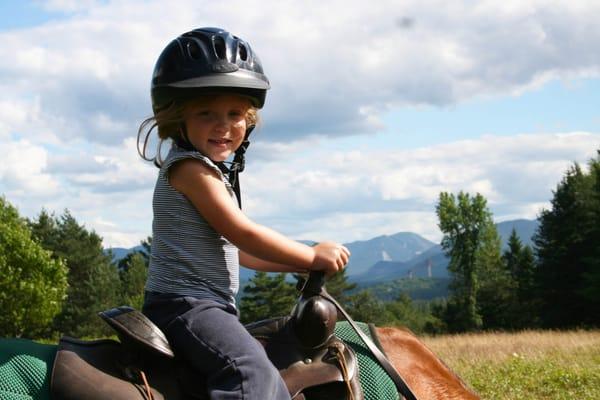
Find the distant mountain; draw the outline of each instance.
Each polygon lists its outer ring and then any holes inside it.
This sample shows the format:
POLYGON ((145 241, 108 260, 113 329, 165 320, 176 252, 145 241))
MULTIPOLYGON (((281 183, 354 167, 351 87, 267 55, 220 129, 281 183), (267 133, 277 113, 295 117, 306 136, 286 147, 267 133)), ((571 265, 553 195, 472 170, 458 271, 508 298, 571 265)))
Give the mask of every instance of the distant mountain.
POLYGON ((117 263, 122 259, 126 257, 129 253, 137 251, 144 251, 144 250, 143 246, 139 245, 132 248, 124 248, 116 247, 104 249, 104 253, 107 254, 110 252, 112 253, 112 262, 116 264, 117 263))
POLYGON ((536 231, 539 225, 538 220, 517 219, 517 220, 506 221, 496 224, 497 229, 502 241, 502 248, 505 249, 513 228, 515 229, 523 245, 528 245, 533 246, 532 238, 536 231))
MULTIPOLYGON (((449 263, 449 259, 445 255, 440 245, 434 245, 426 251, 419 254, 407 261, 400 262, 396 261, 381 261, 377 262, 361 274, 349 275, 349 280, 355 282, 363 284, 388 281, 403 278, 412 278, 416 277, 427 278, 448 278, 448 274, 447 267, 449 263)), ((495 225, 501 238, 503 251, 507 246, 506 244, 513 228, 514 228, 524 245, 532 245, 531 239, 539 223, 535 220, 521 220, 506 221, 495 225)))
POLYGON ((349 262, 347 266, 347 273, 349 277, 356 276, 366 272, 375 264, 381 261, 386 262, 405 262, 410 260, 434 246, 436 244, 416 234, 408 232, 402 232, 389 236, 385 235, 376 237, 372 239, 364 241, 357 241, 345 244, 352 254, 349 262))
POLYGON ((404 278, 448 278, 448 273, 447 268, 449 260, 444 254, 440 245, 435 245, 426 251, 414 257, 410 261, 401 262, 381 261, 372 266, 369 270, 362 274, 350 277, 350 280, 357 283, 380 282, 404 278))

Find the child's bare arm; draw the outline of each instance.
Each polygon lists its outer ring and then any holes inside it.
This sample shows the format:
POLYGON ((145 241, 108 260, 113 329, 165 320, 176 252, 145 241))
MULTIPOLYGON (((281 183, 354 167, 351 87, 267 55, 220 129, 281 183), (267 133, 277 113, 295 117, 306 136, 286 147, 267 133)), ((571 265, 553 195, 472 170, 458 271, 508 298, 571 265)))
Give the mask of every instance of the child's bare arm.
POLYGON ((262 259, 254 256, 240 249, 239 253, 239 257, 240 265, 252 269, 260 271, 271 272, 301 273, 305 273, 309 270, 287 265, 273 262, 262 259))
POLYGON ((202 162, 195 160, 183 160, 172 167, 170 175, 170 182, 173 187, 185 195, 211 226, 240 249, 256 258, 280 265, 285 265, 306 270, 322 270, 330 274, 343 269, 350 255, 348 251, 344 246, 331 242, 324 242, 312 247, 303 244, 289 239, 275 231, 252 221, 239 209, 216 173, 202 162))

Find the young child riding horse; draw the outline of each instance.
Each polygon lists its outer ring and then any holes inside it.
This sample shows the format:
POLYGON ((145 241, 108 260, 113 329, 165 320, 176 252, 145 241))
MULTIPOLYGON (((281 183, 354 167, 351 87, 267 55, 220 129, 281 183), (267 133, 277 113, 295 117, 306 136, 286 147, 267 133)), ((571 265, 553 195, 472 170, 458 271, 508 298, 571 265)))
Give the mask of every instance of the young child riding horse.
POLYGON ((247 42, 222 29, 201 27, 181 35, 166 46, 156 62, 151 85, 153 116, 142 122, 137 136, 143 138, 140 153, 144 159, 151 160, 160 168, 153 196, 153 236, 143 312, 164 331, 173 349, 202 375, 211 399, 291 399, 286 386, 260 345, 239 321, 234 299, 239 287, 238 277, 240 264, 256 270, 279 272, 303 272, 316 269, 330 275, 344 268, 350 255, 347 248, 335 242, 323 242, 311 247, 292 240, 249 219, 241 210, 238 174, 243 168, 248 137, 258 120, 257 110, 263 107, 270 85, 257 56, 247 42), (170 151, 164 160, 160 158, 160 144, 155 157, 148 157, 146 153, 149 136, 156 127, 160 141, 171 141, 170 151))

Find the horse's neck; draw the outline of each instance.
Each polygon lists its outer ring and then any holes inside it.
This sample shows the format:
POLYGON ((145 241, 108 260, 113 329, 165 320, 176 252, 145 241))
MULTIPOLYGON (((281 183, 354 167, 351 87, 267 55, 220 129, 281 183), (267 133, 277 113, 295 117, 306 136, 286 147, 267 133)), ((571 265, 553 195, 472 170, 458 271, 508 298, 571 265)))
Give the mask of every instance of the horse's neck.
POLYGON ((451 400, 455 399, 472 400, 480 399, 473 391, 468 388, 464 382, 413 334, 409 331, 397 328, 376 328, 380 342, 391 362, 401 375, 406 379, 407 383, 415 393, 416 397, 420 399, 451 400))

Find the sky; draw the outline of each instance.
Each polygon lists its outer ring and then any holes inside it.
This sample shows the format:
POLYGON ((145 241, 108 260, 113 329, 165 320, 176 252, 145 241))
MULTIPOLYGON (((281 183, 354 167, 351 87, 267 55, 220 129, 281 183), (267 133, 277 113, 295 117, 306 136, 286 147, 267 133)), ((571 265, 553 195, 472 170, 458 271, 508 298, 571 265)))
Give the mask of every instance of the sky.
POLYGON ((179 34, 203 26, 222 27, 247 41, 259 56, 271 83, 260 126, 253 135, 242 183, 244 210, 252 219, 296 239, 348 242, 401 232, 415 232, 435 242, 441 240, 435 209, 440 192, 483 194, 496 221, 536 217, 542 209, 549 208, 553 190, 573 163, 585 166, 600 147, 600 3, 595 1, 374 1, 189 1, 1 0, 0 13, 0 149, 4 159, 0 166, 0 193, 26 217, 36 218, 43 209, 60 215, 67 209, 77 220, 103 237, 104 247, 132 247, 151 234, 151 200, 157 169, 137 156, 136 136, 138 124, 151 114, 149 87, 153 66, 160 51, 179 34))

